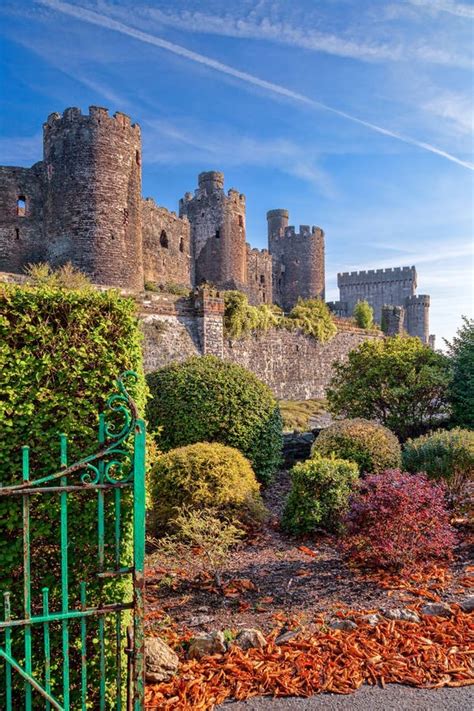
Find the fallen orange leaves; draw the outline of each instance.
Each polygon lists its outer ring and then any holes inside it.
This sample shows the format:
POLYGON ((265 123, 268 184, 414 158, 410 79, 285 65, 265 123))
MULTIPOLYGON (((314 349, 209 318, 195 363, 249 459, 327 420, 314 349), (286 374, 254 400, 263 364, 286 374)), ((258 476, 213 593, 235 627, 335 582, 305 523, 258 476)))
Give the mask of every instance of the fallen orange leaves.
MULTIPOLYGON (((243 700, 259 695, 307 697, 325 691, 343 694, 349 694, 365 683, 371 684, 402 683, 419 687, 462 686, 474 683, 471 658, 474 644, 474 624, 472 617, 458 609, 452 618, 424 617, 422 625, 415 625, 408 622, 384 620, 375 629, 361 622, 361 626, 351 632, 324 628, 308 637, 299 637, 282 646, 276 646, 271 635, 264 650, 253 649, 245 652, 234 645, 227 654, 210 656, 199 661, 183 661, 179 676, 168 683, 148 686, 146 692, 146 709, 173 709, 177 711, 206 711, 230 698, 243 700)), ((357 619, 362 613, 352 613, 352 618, 357 619)))
POLYGON ((306 546, 304 545, 302 545, 298 547, 298 551, 299 550, 309 556, 313 557, 317 557, 318 554, 317 553, 306 546))

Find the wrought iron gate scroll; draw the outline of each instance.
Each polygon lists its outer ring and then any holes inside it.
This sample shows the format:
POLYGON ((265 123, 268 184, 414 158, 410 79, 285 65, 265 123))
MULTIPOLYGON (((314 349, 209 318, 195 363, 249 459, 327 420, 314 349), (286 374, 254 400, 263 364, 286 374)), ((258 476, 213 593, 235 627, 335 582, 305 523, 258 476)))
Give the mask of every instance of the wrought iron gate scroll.
POLYGON ((0 657, 4 662, 4 702, 6 711, 20 711, 17 700, 18 685, 14 683, 16 674, 21 680, 25 711, 40 708, 64 711, 114 708, 118 710, 141 711, 144 707, 144 630, 145 476, 145 422, 138 417, 137 409, 126 388, 126 382, 138 380, 135 372, 127 371, 117 381, 118 391, 108 399, 105 413, 99 415, 98 452, 68 465, 68 443, 66 435, 60 435, 60 469, 56 473, 36 479, 30 479, 29 446, 22 447, 22 481, 16 485, 0 487, 0 496, 22 498, 23 532, 23 617, 11 617, 11 592, 4 592, 4 620, 0 622, 0 657), (87 580, 83 580, 72 596, 69 583, 68 534, 75 521, 68 520, 68 497, 92 490, 97 498, 97 569, 89 574, 90 578, 106 580, 119 576, 130 576, 133 583, 133 595, 122 601, 102 599, 90 606, 87 599, 87 580), (60 610, 50 610, 49 588, 43 588, 41 601, 32 598, 31 553, 31 507, 36 496, 59 496, 60 556, 60 610), (125 566, 122 559, 123 543, 121 516, 124 492, 128 489, 133 497, 133 561, 125 566), (114 563, 111 569, 107 569, 105 530, 106 495, 113 500, 114 530, 114 563), (52 684, 52 651, 50 631, 53 624, 60 627, 61 641, 60 686, 52 684), (97 636, 99 675, 93 679, 88 672, 88 642, 92 629, 97 636), (116 669, 114 691, 106 688, 107 648, 113 643, 115 650, 114 669, 116 669), (80 669, 74 669, 76 682, 74 703, 71 697, 70 655, 73 643, 80 652, 80 669), (33 658, 41 645, 42 670, 33 669, 33 658), (78 639, 70 639, 70 626, 73 620, 80 626, 78 639), (129 676, 125 684, 122 674, 125 653, 129 655, 128 663, 129 676), (131 610, 132 620, 126 634, 123 611, 131 610), (18 655, 18 639, 15 647, 15 635, 21 639, 22 653, 18 655), (105 622, 113 620, 113 640, 109 639, 111 625, 105 622))

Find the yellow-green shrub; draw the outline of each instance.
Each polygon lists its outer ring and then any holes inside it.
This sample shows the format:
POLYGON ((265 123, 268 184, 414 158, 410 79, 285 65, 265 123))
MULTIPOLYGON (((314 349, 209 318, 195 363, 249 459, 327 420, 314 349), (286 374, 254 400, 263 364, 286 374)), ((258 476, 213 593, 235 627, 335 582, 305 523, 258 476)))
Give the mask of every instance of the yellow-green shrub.
POLYGON ((327 456, 332 454, 337 457, 357 463, 361 473, 379 473, 389 469, 399 468, 401 461, 401 448, 397 437, 385 427, 377 423, 361 418, 354 418, 335 422, 320 433, 313 445, 312 454, 327 456))
POLYGON ((458 428, 448 431, 440 430, 414 439, 410 439, 405 443, 403 451, 403 465, 406 470, 413 473, 424 472, 432 479, 443 479, 452 491, 459 491, 468 481, 474 481, 474 431, 458 428))
POLYGON ((211 510, 227 517, 245 520, 263 510, 259 492, 260 487, 249 461, 236 449, 217 443, 207 443, 203 442, 174 449, 158 457, 151 473, 149 490, 152 510, 151 517, 157 535, 171 527, 173 521, 184 507, 190 510, 211 510))

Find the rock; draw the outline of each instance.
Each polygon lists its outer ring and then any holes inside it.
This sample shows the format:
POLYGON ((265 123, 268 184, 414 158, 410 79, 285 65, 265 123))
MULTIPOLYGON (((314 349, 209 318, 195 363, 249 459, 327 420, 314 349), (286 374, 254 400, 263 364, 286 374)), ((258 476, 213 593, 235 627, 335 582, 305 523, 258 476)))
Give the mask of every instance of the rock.
POLYGON ((201 614, 203 615, 198 615, 191 617, 187 623, 189 627, 195 627, 203 625, 212 622, 215 618, 209 615, 201 614))
POLYGON ((381 615, 377 613, 372 613, 374 614, 369 614, 363 615, 360 619, 364 622, 368 624, 373 627, 378 625, 382 620, 383 619, 381 615))
POLYGON ((450 617, 453 613, 451 608, 448 604, 444 603, 428 603, 421 608, 421 613, 425 615, 433 616, 437 616, 450 617))
POLYGON ((464 612, 472 612, 474 609, 474 595, 469 595, 469 596, 459 602, 459 605, 464 612))
POLYGON ((275 640, 275 645, 281 645, 286 643, 298 635, 300 631, 299 627, 298 629, 294 630, 284 630, 279 634, 275 640))
POLYGON ((146 681, 157 683, 167 681, 177 672, 179 661, 178 657, 174 651, 159 637, 147 637, 145 641, 145 655, 146 681))
POLYGON ((188 652, 188 657, 191 659, 200 659, 205 656, 224 653, 226 650, 226 646, 224 636, 221 631, 214 631, 210 634, 202 633, 198 635, 191 640, 188 652))
POLYGON ((253 648, 258 648, 260 649, 266 646, 266 641, 263 635, 260 630, 253 628, 245 628, 240 631, 235 640, 235 644, 243 650, 247 650, 253 648))
POLYGON ((332 629, 347 631, 351 631, 357 629, 358 625, 354 621, 347 619, 335 619, 330 621, 328 626, 332 629))
POLYGON ((397 608, 384 611, 383 614, 387 619, 394 620, 407 621, 415 623, 419 623, 420 619, 417 613, 411 610, 404 608, 397 608))

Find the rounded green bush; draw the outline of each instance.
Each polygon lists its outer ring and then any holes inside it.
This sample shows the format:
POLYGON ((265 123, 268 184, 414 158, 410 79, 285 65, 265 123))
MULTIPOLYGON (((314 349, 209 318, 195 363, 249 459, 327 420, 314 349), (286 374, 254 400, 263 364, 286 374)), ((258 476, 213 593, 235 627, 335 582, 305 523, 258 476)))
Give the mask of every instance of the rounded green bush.
POLYGON ((403 465, 406 470, 413 473, 424 472, 432 479, 443 479, 452 490, 459 490, 468 482, 474 480, 474 431, 458 428, 448 431, 440 430, 417 438, 408 440, 405 444, 403 450, 403 465))
POLYGON ((260 482, 267 482, 280 464, 282 444, 282 422, 278 404, 269 388, 250 372, 240 366, 222 360, 213 356, 191 357, 183 363, 173 363, 147 377, 151 395, 148 409, 148 419, 153 429, 159 428, 159 446, 163 451, 197 442, 219 442, 238 449, 249 459, 260 482))
POLYGON ((315 453, 325 456, 331 455, 357 463, 361 473, 379 473, 385 470, 399 467, 401 462, 401 448, 397 437, 385 427, 377 423, 361 418, 337 421, 321 432, 313 444, 312 457, 315 453))
POLYGON ((236 449, 217 443, 208 443, 204 442, 177 448, 159 456, 152 469, 149 480, 149 491, 152 521, 158 533, 170 528, 173 520, 183 509, 207 511, 211 510, 222 515, 247 519, 255 515, 255 511, 263 510, 259 492, 259 486, 249 461, 236 449))
POLYGON ((358 479, 358 466, 353 462, 333 458, 325 458, 316 453, 313 458, 301 463, 296 464, 291 471, 292 487, 283 513, 282 524, 283 528, 292 533, 297 534, 311 533, 317 526, 333 531, 339 529, 341 519, 348 509, 349 498, 358 479))

